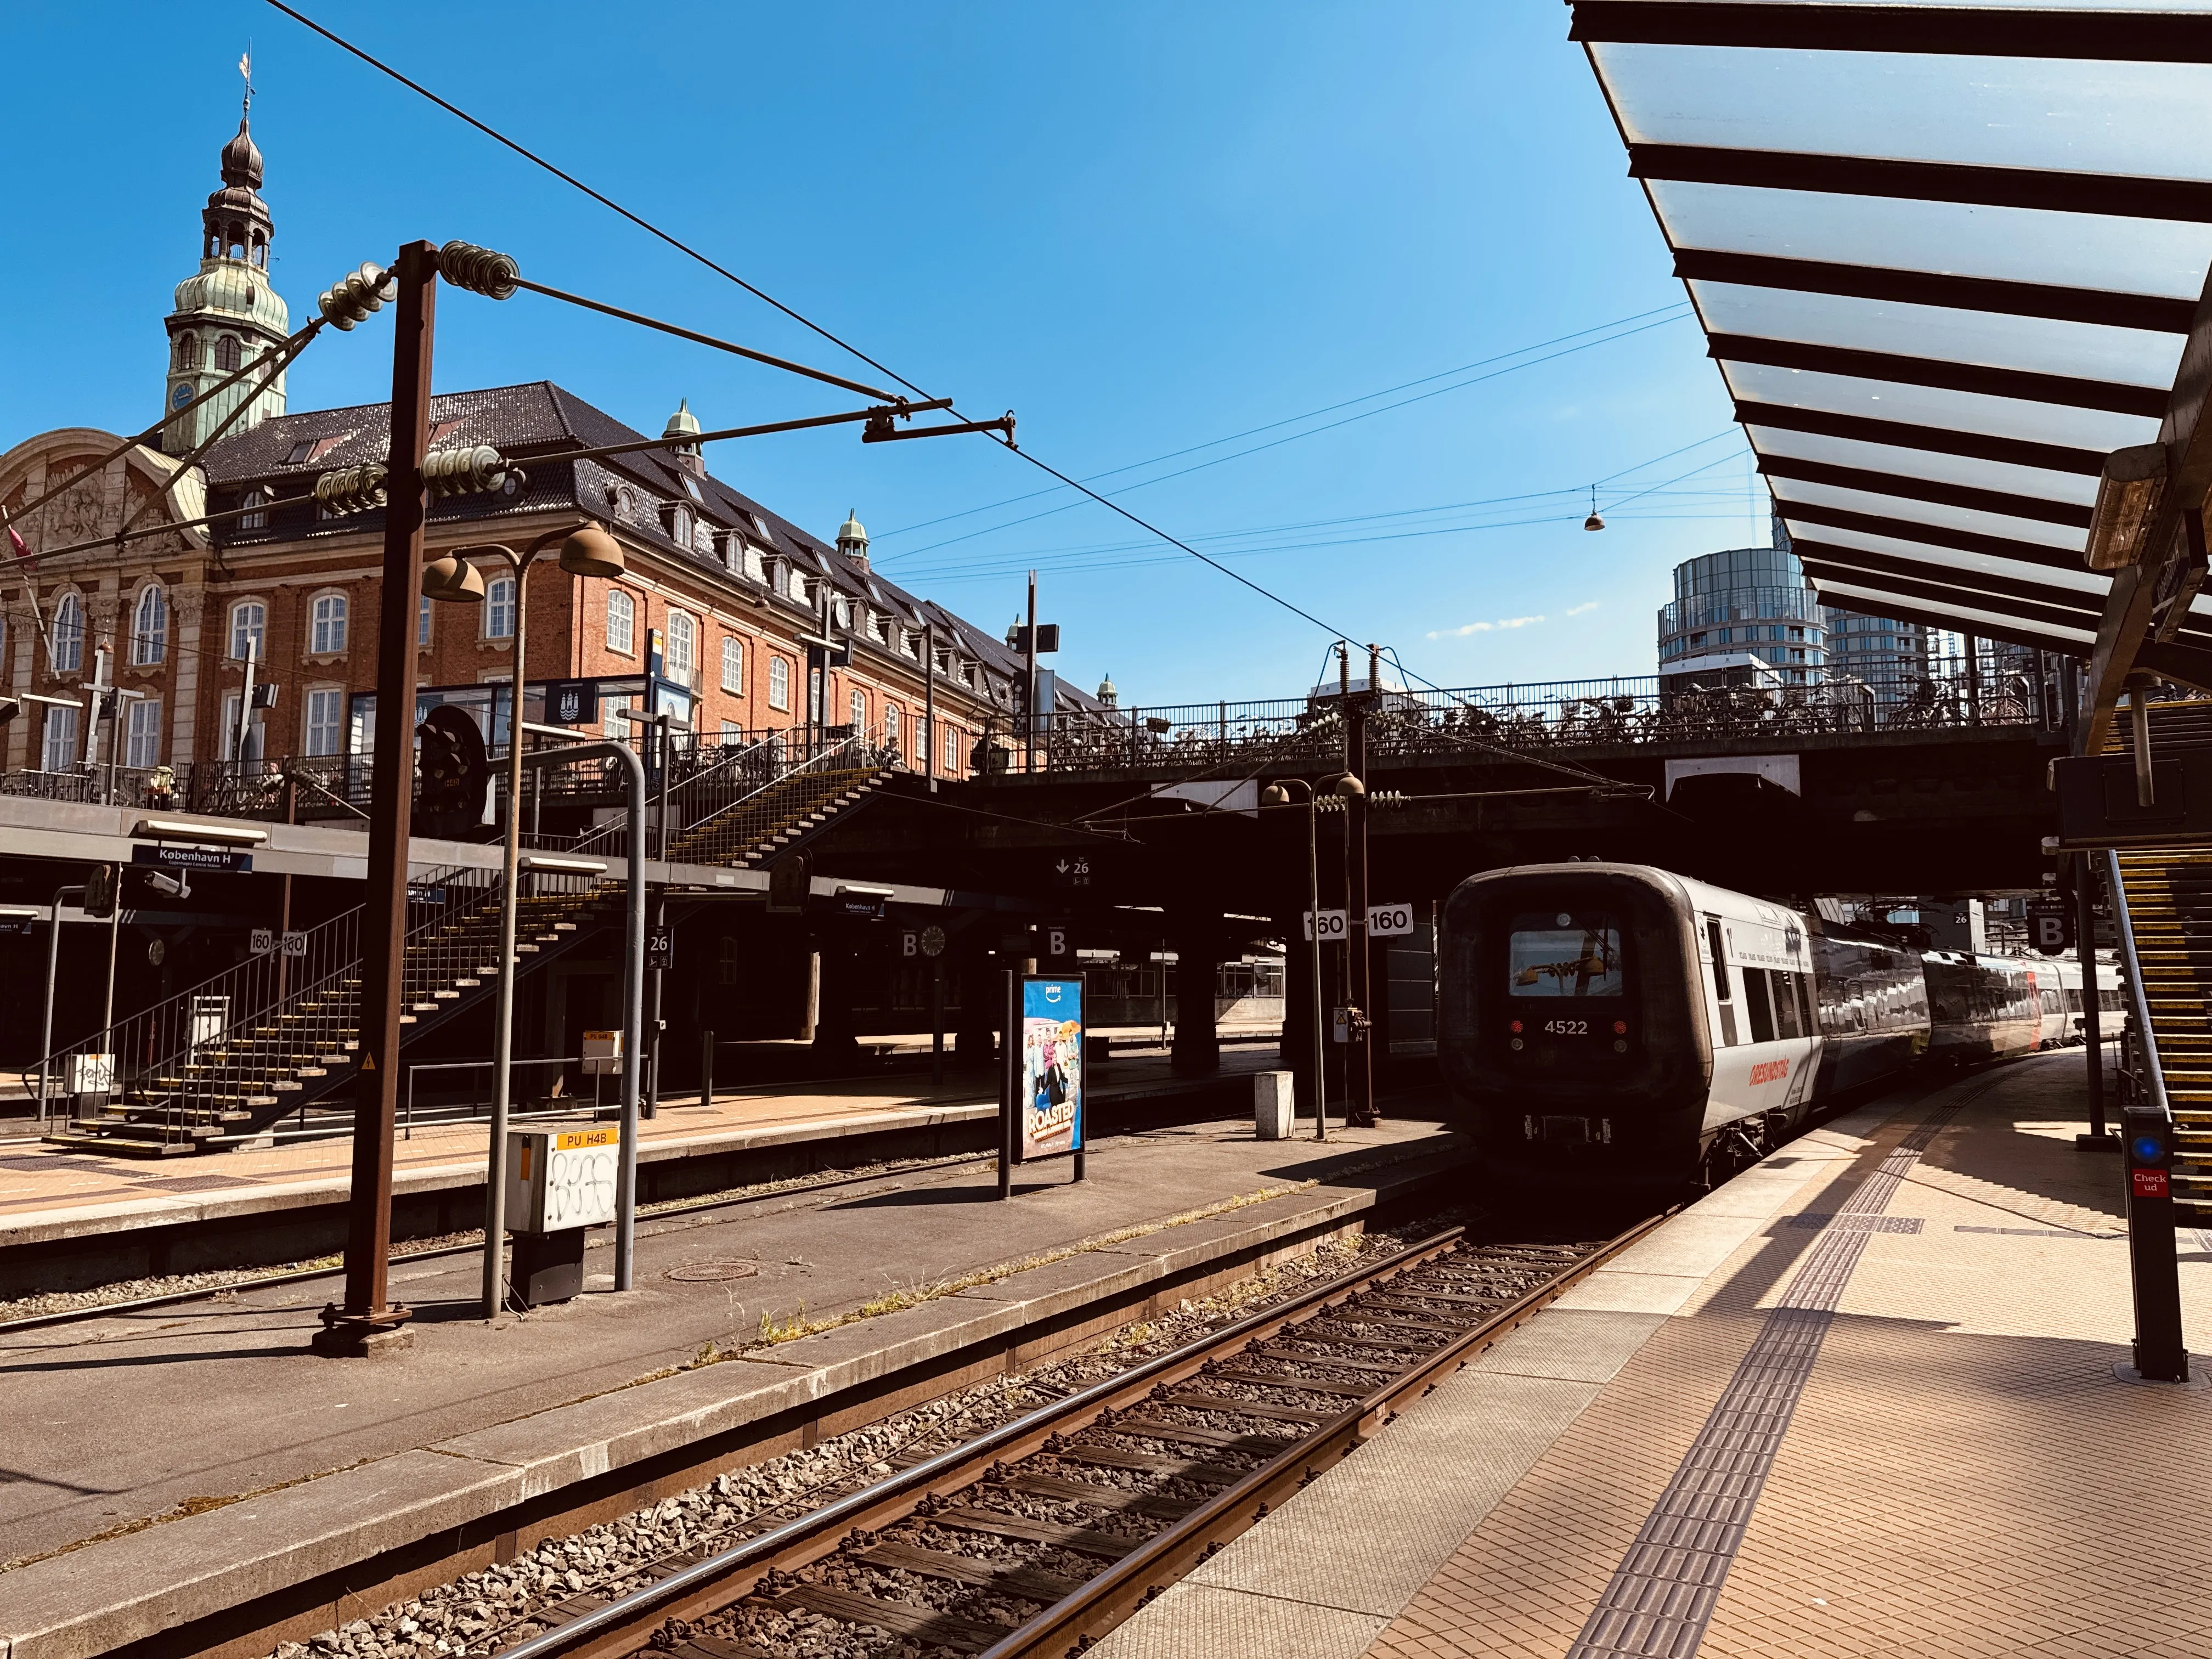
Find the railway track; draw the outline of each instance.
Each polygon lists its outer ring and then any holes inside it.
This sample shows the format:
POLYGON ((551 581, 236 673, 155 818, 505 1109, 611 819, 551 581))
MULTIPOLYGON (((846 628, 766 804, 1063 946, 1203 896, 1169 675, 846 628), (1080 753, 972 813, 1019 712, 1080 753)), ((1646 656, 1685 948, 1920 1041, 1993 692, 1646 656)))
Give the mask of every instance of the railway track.
POLYGON ((660 1558, 642 1571, 643 1585, 611 1598, 581 1593, 512 1627, 499 1659, 781 1659, 790 1653, 1053 1659, 1079 1650, 1370 1437, 1397 1412, 1664 1218, 1656 1217, 1601 1244, 1481 1245, 1453 1227, 959 1443, 933 1450, 927 1437, 893 1461, 894 1471, 787 1522, 732 1543, 726 1534, 660 1558))

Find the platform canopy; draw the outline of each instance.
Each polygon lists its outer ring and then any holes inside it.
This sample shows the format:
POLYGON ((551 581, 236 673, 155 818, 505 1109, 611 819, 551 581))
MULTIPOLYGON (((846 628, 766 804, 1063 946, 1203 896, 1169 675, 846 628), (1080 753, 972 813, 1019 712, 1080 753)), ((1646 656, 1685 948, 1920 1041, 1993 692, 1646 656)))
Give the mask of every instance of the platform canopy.
POLYGON ((1808 575, 1829 603, 2094 659, 2093 692, 2106 712, 2133 668, 2212 690, 2212 599, 2197 597, 2212 431, 2196 432, 2212 355, 2212 5, 1826 4, 1816 0, 1568 0, 1586 50, 1808 575))

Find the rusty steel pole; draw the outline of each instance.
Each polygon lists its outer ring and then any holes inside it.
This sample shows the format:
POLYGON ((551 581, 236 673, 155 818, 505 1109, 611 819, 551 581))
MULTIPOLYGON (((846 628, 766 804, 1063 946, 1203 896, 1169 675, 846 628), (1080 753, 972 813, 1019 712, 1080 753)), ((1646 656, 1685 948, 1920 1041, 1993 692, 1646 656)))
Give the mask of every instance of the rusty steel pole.
POLYGON ((377 739, 374 754, 358 1034, 358 1058, 343 1304, 326 1306, 313 1345, 320 1353, 361 1354, 389 1340, 411 1312, 387 1301, 387 1281, 412 795, 416 605, 421 586, 426 513, 423 465, 428 452, 437 249, 420 240, 402 246, 392 274, 397 291, 393 380, 386 484, 387 500, 378 637, 377 739))

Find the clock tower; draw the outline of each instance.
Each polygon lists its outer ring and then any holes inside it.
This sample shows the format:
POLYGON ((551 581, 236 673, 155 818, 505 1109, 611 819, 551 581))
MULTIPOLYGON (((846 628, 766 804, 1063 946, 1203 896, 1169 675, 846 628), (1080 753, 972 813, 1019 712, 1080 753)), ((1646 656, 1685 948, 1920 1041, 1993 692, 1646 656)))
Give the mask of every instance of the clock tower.
MULTIPOLYGON (((239 130, 220 153, 222 188, 211 195, 204 210, 203 252, 198 272, 177 286, 174 311, 165 319, 169 347, 166 408, 176 411, 246 364, 280 352, 289 332, 289 308, 270 286, 268 270, 273 226, 269 209, 258 192, 264 178, 263 157, 249 135, 251 90, 239 130)), ((250 376, 166 425, 161 447, 170 455, 185 455, 204 441, 243 402, 247 406, 225 432, 241 432, 286 410, 285 380, 281 371, 262 386, 250 376)))

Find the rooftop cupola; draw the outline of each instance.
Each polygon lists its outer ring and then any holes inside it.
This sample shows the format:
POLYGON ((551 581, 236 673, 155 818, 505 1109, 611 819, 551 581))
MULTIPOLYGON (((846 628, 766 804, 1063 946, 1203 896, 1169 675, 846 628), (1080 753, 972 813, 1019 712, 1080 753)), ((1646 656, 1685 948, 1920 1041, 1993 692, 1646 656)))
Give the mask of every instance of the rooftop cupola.
POLYGON ((1109 708, 1118 708, 1118 690, 1111 680, 1109 672, 1102 681, 1097 689, 1097 696, 1100 702, 1109 708))
POLYGON ((848 516, 837 532, 836 544, 839 552, 864 571, 868 568, 868 537, 865 528, 857 519, 856 509, 848 509, 848 516))
MULTIPOLYGON (((289 309, 268 281, 274 221, 258 191, 264 176, 263 156, 250 133, 250 82, 238 131, 222 146, 218 162, 222 187, 210 196, 203 213, 203 247, 198 271, 177 286, 173 312, 164 320, 168 337, 167 407, 181 410, 240 368, 280 350, 289 332, 289 309)), ((247 377, 168 422, 161 443, 172 455, 190 453, 218 429, 238 434, 286 410, 285 381, 282 374, 247 377), (222 424, 241 404, 245 410, 226 427, 222 424)))
POLYGON ((703 476, 706 471, 699 437, 702 428, 697 418, 690 411, 687 398, 680 399, 678 409, 668 419, 661 436, 674 450, 678 465, 696 475, 703 476))

